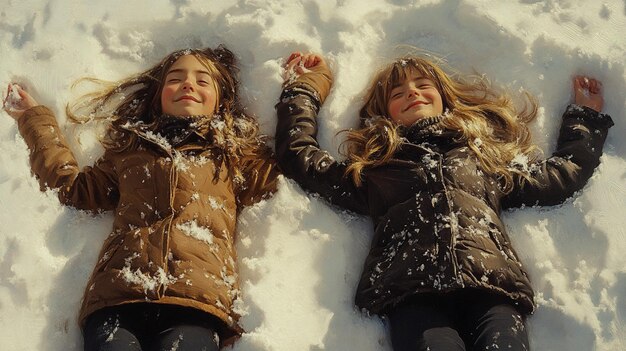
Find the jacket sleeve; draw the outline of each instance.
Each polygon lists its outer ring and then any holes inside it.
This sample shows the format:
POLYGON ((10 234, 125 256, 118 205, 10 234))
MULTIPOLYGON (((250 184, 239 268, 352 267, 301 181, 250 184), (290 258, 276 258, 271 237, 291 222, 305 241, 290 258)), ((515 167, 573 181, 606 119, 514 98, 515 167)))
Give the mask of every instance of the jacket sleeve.
POLYGON ((79 209, 94 211, 114 209, 119 199, 117 177, 113 164, 109 161, 108 152, 91 167, 86 167, 80 172, 76 160, 61 133, 53 112, 45 106, 38 106, 27 110, 18 122, 18 128, 29 149, 31 169, 38 179, 42 190, 47 188, 58 189, 58 195, 61 202, 79 209))
POLYGON ((277 185, 277 178, 280 173, 275 160, 272 156, 270 148, 264 147, 259 150, 254 156, 251 156, 242 162, 243 166, 242 169, 243 181, 237 198, 239 205, 246 206, 251 205, 265 198, 276 191, 277 185))
POLYGON ((563 202, 577 191, 582 189, 600 162, 603 146, 609 129, 613 124, 611 117, 605 114, 601 114, 592 109, 575 105, 569 105, 564 114, 557 142, 557 149, 550 158, 529 166, 532 180, 520 179, 515 181, 514 189, 502 199, 502 208, 519 207, 523 205, 555 205, 563 202))
POLYGON ((317 125, 316 118, 320 105, 315 93, 305 84, 297 86, 292 86, 284 90, 281 96, 280 102, 276 105, 278 117, 276 136, 276 151, 279 164, 284 174, 298 182, 304 189, 320 195, 336 205, 360 214, 368 214, 368 208, 366 192, 367 184, 357 187, 349 178, 344 176, 347 165, 338 162, 325 151, 321 150, 316 139, 317 131, 317 125))

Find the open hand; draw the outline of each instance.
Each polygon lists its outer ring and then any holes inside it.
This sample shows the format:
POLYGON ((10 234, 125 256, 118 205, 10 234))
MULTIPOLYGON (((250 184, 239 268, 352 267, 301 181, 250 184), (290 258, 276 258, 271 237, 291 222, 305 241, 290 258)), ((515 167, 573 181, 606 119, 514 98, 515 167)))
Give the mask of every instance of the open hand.
POLYGON ((325 67, 326 65, 322 56, 320 55, 311 53, 303 54, 300 52, 293 52, 286 61, 284 68, 285 70, 285 74, 284 78, 285 82, 289 82, 295 80, 299 76, 305 73, 309 72, 316 67, 323 66, 325 67))
POLYGON ((575 104, 591 108, 598 112, 602 111, 604 101, 602 91, 602 83, 596 79, 585 76, 576 76, 573 81, 574 99, 575 104))
POLYGON ((12 83, 8 85, 7 94, 3 102, 3 109, 13 118, 17 121, 20 117, 21 118, 25 111, 33 107, 38 105, 37 101, 18 84, 12 83))
POLYGON ((284 68, 285 70, 283 87, 287 87, 293 84, 303 84, 311 88, 318 93, 320 102, 323 103, 330 91, 333 80, 333 75, 324 59, 321 55, 311 53, 303 54, 299 52, 293 52, 287 59, 284 68))
POLYGON ((321 63, 323 59, 321 55, 311 53, 303 54, 299 52, 293 52, 289 57, 285 66, 286 70, 294 70, 299 74, 305 73, 305 69, 308 69, 317 65, 321 63))

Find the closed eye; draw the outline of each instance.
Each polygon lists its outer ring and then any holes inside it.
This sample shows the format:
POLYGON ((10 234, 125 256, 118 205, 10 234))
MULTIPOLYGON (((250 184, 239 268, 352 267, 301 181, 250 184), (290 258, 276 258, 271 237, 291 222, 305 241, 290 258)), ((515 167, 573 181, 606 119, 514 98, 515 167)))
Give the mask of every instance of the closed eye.
POLYGON ((414 81, 416 85, 417 86, 421 88, 422 87, 433 87, 434 85, 434 83, 429 79, 427 78, 421 77, 414 80, 414 81))
POLYGON ((391 98, 398 98, 402 96, 403 92, 401 91, 395 91, 397 92, 392 92, 391 98))

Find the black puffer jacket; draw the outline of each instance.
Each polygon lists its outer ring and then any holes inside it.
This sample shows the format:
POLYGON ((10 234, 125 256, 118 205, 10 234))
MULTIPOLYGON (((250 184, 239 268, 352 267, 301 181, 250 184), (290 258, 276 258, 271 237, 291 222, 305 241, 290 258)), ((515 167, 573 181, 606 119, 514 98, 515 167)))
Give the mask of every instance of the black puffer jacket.
POLYGON ((582 188, 598 164, 608 129, 613 123, 610 117, 587 108, 570 105, 564 115, 556 151, 546 160, 530 165, 535 182, 516 182, 513 191, 508 194, 501 192, 496 179, 481 172, 478 161, 468 146, 453 143, 453 133, 442 131, 438 126, 439 117, 422 120, 403 131, 407 141, 388 164, 363 171, 364 184, 357 188, 349 177, 343 177, 347 165, 336 161, 318 146, 316 117, 319 107, 315 94, 304 87, 285 90, 277 106, 278 118, 276 145, 279 163, 285 174, 300 183, 305 189, 319 194, 335 204, 361 214, 367 214, 373 219, 375 233, 356 293, 356 305, 377 314, 383 314, 391 307, 409 296, 424 292, 444 292, 462 288, 482 289, 508 296, 522 313, 534 311, 533 292, 527 274, 512 246, 499 216, 502 209, 524 205, 554 205, 560 203, 582 188))

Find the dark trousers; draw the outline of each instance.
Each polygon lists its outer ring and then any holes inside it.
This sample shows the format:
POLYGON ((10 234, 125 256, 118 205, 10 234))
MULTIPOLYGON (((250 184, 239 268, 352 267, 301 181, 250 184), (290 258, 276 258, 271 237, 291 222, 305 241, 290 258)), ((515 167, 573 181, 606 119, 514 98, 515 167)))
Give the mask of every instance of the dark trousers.
POLYGON ((525 351, 529 350, 528 336, 523 317, 513 306, 511 301, 502 297, 483 292, 473 291, 464 291, 446 294, 420 295, 412 298, 394 308, 388 315, 390 323, 392 345, 394 351, 408 351, 427 350, 431 351, 490 350, 525 351))
POLYGON ((143 303, 136 303, 102 309, 89 316, 83 330, 85 351, 128 351, 167 350, 188 351, 192 350, 219 351, 219 339, 215 331, 216 323, 210 315, 194 309, 177 306, 143 303))

